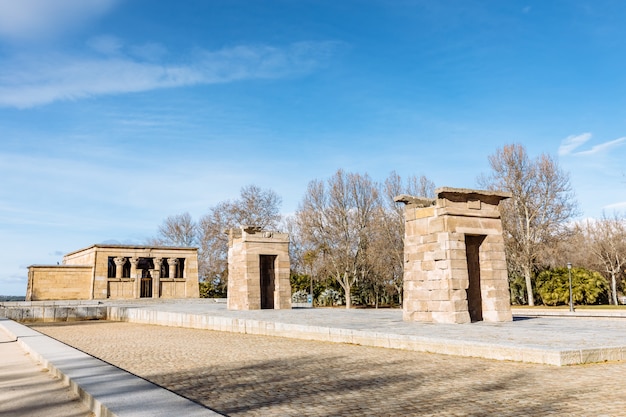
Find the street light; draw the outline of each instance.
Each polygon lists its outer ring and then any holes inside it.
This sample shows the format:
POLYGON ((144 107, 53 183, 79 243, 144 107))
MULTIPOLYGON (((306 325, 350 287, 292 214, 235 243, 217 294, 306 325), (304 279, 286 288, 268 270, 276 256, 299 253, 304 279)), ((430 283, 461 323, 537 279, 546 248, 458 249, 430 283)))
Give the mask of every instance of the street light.
POLYGON ((571 262, 568 262, 567 264, 569 279, 569 302, 570 312, 574 312, 572 291, 572 281, 571 270, 572 266, 571 262))

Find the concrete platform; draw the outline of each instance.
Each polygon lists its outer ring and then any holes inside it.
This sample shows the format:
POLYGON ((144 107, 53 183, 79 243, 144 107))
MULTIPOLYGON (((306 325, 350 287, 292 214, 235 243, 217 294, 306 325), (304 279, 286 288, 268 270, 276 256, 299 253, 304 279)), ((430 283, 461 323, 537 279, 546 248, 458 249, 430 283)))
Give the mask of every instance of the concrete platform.
MULTIPOLYGON (((223 300, 202 299, 168 300, 147 299, 143 300, 120 300, 57 302, 0 303, 0 317, 36 319, 39 314, 43 321, 65 319, 65 314, 58 314, 50 309, 80 308, 86 311, 96 304, 98 314, 94 318, 242 333, 353 344, 501 360, 506 360, 562 366, 597 362, 626 360, 626 312, 618 310, 577 310, 574 314, 566 310, 513 308, 514 321, 509 323, 433 324, 403 322, 400 309, 389 309, 297 308, 290 310, 228 311, 223 300), (28 310, 28 314, 16 310, 28 310)), ((69 314, 67 320, 75 319, 69 314)))
MULTIPOLYGON (((35 359, 72 389, 96 416, 141 417, 185 415, 191 417, 204 417, 221 415, 202 406, 114 366, 104 362, 13 321, 0 318, 0 328, 17 341, 21 348, 35 359)), ((24 373, 31 372, 27 368, 24 373)))
POLYGON ((412 323, 403 321, 401 309, 328 309, 324 308, 281 310, 229 311, 225 305, 208 300, 190 300, 186 301, 142 305, 112 306, 108 309, 109 319, 141 323, 194 328, 312 340, 344 343, 454 355, 555 365, 560 366, 609 361, 626 361, 626 317, 593 317, 582 312, 578 315, 567 312, 567 317, 532 317, 514 312, 514 321, 506 323, 440 324, 412 323))

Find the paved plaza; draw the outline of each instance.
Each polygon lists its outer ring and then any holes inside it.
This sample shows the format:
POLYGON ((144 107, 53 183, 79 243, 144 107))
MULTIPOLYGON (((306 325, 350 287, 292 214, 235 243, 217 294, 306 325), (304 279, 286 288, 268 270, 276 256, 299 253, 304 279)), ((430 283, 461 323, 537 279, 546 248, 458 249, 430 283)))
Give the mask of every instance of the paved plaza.
MULTIPOLYGON (((0 323, 18 343, 47 367, 68 377, 110 409, 125 410, 120 416, 174 415, 185 408, 185 415, 215 415, 213 411, 230 416, 362 416, 409 415, 426 416, 525 416, 529 415, 590 416, 626 416, 625 361, 604 360, 602 356, 626 354, 626 319, 621 311, 548 312, 566 317, 529 317, 541 311, 519 310, 513 323, 436 324, 403 322, 400 309, 314 309, 229 311, 224 304, 209 300, 99 302, 97 308, 81 302, 67 305, 34 303, 4 306, 5 312, 24 318, 66 319, 95 310, 94 318, 107 317, 111 320, 30 323, 32 327, 70 346, 3 318, 0 323), (555 366, 551 364, 584 363, 572 366, 555 366), (516 361, 500 360, 508 355, 516 361)), ((6 385, 26 374, 25 370, 5 379, 6 385)), ((32 369, 42 370, 31 361, 32 369)))
POLYGON ((33 327, 42 332, 224 414, 231 416, 545 416, 626 416, 625 362, 600 363, 565 367, 462 357, 334 343, 131 323, 88 322, 38 324, 33 327))

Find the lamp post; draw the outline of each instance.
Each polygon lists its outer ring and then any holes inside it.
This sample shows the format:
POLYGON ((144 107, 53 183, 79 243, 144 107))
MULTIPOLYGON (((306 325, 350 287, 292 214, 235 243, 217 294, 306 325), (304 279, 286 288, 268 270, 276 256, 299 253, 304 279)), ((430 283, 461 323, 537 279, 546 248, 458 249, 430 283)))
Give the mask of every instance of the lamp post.
POLYGON ((571 270, 572 266, 571 262, 568 262, 567 264, 569 279, 569 302, 570 312, 574 312, 572 291, 572 281, 571 270))

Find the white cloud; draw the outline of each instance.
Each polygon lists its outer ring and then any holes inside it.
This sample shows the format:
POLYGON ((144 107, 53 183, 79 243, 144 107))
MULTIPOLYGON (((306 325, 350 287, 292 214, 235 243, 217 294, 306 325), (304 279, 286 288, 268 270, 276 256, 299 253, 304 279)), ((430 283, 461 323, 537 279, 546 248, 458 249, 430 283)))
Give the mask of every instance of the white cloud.
POLYGON ((603 209, 616 210, 626 210, 626 201, 622 202, 620 202, 607 205, 603 207, 603 209))
POLYGON ((575 149, 579 147, 586 142, 592 137, 592 133, 585 133, 578 135, 573 135, 569 136, 563 140, 559 148, 558 153, 560 155, 567 155, 571 153, 575 149))
POLYGON ((587 150, 575 152, 574 151, 590 140, 593 135, 590 133, 585 133, 578 135, 573 135, 566 138, 562 141, 558 151, 558 155, 592 155, 601 153, 626 143, 626 137, 623 137, 596 145, 587 150))
MULTIPOLYGON (((155 89, 202 84, 224 83, 243 79, 274 78, 304 74, 325 63, 337 44, 330 42, 301 42, 282 48, 267 46, 240 46, 214 51, 197 51, 189 64, 160 64, 153 62, 145 62, 122 56, 106 57, 79 57, 63 55, 51 55, 47 57, 20 58, 4 63, 0 69, 0 106, 27 108, 62 100, 72 100, 99 95, 146 91, 155 89)), ((104 39, 100 47, 116 48, 116 39, 104 39)))
POLYGON ((577 152, 576 155, 588 155, 597 154, 603 152, 621 145, 621 144, 626 143, 626 137, 622 137, 617 139, 593 146, 591 149, 585 151, 577 152))
POLYGON ((55 36, 70 31, 83 24, 108 12, 114 7, 118 0, 0 0, 0 38, 12 40, 40 40, 55 36))

